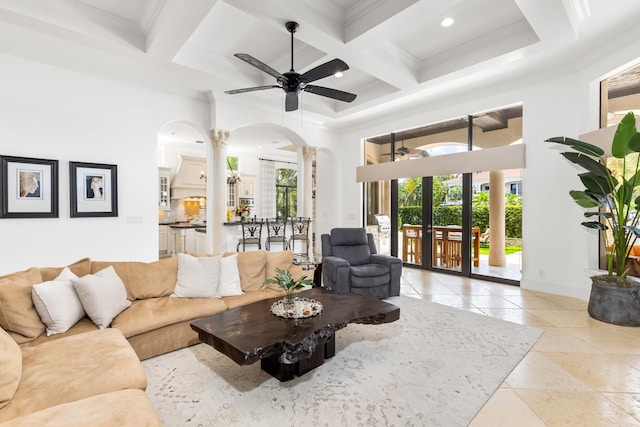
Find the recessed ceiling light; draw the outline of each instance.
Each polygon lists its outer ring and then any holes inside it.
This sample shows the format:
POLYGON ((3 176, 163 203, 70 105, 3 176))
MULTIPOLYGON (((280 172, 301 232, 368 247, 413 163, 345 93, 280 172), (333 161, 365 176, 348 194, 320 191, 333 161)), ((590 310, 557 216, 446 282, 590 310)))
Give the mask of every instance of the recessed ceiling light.
POLYGON ((202 144, 205 142, 201 140, 196 140, 195 143, 202 144))
POLYGON ((339 78, 343 76, 343 73, 341 72, 337 72, 333 75, 337 78, 339 78))
POLYGON ((446 27, 447 27, 451 26, 454 22, 453 18, 447 17, 448 18, 444 18, 441 22, 441 26, 446 27))

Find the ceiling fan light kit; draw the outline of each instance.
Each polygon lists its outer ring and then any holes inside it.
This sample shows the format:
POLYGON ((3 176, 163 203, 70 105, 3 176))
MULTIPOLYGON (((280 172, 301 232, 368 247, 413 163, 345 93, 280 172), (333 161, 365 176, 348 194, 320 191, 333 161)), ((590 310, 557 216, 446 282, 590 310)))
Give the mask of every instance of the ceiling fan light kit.
POLYGON ((349 69, 348 65, 340 59, 334 59, 318 66, 302 74, 296 72, 294 68, 294 57, 293 53, 294 39, 293 35, 299 27, 298 23, 290 21, 285 24, 286 29, 291 35, 291 68, 288 72, 280 73, 268 65, 248 54, 237 52, 234 56, 276 78, 278 84, 253 87, 224 91, 228 94, 235 94, 277 88, 283 89, 285 93, 285 112, 298 110, 299 102, 299 93, 303 91, 333 99, 345 102, 352 102, 358 95, 335 89, 313 85, 309 83, 340 73, 349 69))

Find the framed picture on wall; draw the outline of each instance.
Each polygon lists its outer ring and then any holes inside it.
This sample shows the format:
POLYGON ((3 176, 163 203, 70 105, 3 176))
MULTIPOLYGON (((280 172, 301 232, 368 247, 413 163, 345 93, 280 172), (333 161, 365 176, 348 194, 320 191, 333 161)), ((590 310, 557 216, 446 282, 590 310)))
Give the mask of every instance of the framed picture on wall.
POLYGON ((113 165, 92 163, 70 162, 70 200, 71 206, 70 213, 70 217, 118 217, 117 194, 117 166, 113 165))
POLYGON ((8 156, 0 156, 0 175, 1 179, 0 192, 0 217, 5 218, 58 218, 58 160, 53 160, 8 156))

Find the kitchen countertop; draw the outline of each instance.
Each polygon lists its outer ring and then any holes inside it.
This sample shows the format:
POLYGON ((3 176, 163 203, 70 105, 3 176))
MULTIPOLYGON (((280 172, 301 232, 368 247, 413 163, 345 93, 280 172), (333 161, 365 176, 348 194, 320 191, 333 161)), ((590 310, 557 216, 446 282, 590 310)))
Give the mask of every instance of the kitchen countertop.
POLYGON ((170 228, 185 229, 198 229, 202 228, 202 229, 206 228, 206 224, 198 223, 197 224, 185 222, 171 222, 169 223, 159 223, 159 225, 166 225, 170 227, 170 228))

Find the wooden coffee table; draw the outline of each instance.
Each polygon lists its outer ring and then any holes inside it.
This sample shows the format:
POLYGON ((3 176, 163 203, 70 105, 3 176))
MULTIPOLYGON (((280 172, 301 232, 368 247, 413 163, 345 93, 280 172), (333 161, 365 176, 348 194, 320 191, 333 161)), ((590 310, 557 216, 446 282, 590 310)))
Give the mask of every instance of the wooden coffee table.
POLYGON ((372 297, 350 294, 338 294, 322 288, 315 288, 298 293, 298 297, 312 298, 323 303, 323 312, 318 316, 302 319, 284 319, 270 313, 271 304, 281 298, 263 300, 191 322, 191 326, 199 335, 200 341, 210 345, 240 365, 248 365, 260 360, 262 369, 281 381, 288 381, 309 371, 323 364, 325 359, 333 357, 335 353, 335 332, 351 323, 374 324, 389 323, 399 319, 400 308, 372 297))

